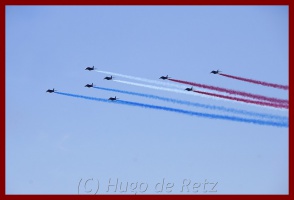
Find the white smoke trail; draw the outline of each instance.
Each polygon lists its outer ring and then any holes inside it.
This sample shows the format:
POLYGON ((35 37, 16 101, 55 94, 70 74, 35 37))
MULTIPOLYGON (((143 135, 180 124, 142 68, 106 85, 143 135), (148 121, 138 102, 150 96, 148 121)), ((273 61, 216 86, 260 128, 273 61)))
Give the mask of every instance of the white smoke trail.
POLYGON ((159 81, 143 78, 133 76, 125 75, 117 73, 105 71, 95 70, 97 72, 111 75, 120 77, 129 79, 139 81, 153 84, 160 85, 168 87, 172 87, 180 89, 185 89, 186 87, 180 84, 176 84, 172 83, 159 81))
POLYGON ((215 97, 208 97, 205 95, 199 94, 199 93, 184 91, 186 90, 181 90, 170 88, 163 87, 151 85, 144 84, 132 82, 120 80, 113 80, 113 81, 126 84, 131 85, 142 87, 158 90, 168 91, 181 94, 186 94, 195 96, 199 96, 204 97, 211 98, 215 99, 215 97))

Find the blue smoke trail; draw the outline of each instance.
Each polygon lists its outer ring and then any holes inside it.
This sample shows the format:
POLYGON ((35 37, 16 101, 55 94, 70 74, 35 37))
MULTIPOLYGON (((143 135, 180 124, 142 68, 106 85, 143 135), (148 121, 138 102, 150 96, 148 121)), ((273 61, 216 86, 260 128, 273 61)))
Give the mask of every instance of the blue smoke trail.
POLYGON ((235 121, 263 125, 267 125, 279 127, 288 127, 288 123, 286 122, 280 122, 266 121, 253 119, 249 119, 237 117, 221 115, 211 114, 202 113, 179 109, 167 107, 140 103, 127 101, 120 100, 112 101, 106 99, 91 97, 86 96, 67 93, 59 92, 54 92, 57 94, 74 97, 103 102, 118 104, 121 104, 134 106, 147 108, 161 110, 179 113, 185 114, 193 116, 206 117, 206 118, 219 119, 235 121))
POLYGON ((227 112, 231 112, 236 114, 240 114, 258 117, 265 118, 281 120, 288 121, 288 118, 283 116, 279 116, 267 114, 253 112, 231 108, 227 108, 222 106, 216 106, 208 105, 197 103, 186 101, 169 98, 153 95, 141 93, 133 92, 122 90, 108 88, 100 87, 96 87, 96 86, 92 88, 94 88, 107 91, 117 92, 125 94, 133 95, 138 96, 155 99, 169 102, 176 103, 184 105, 199 107, 208 109, 217 110, 221 110, 227 112))

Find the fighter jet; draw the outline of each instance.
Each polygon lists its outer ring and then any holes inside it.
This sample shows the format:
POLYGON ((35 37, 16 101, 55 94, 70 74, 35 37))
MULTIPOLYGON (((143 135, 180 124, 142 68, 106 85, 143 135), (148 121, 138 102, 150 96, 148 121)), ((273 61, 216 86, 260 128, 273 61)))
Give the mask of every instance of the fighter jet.
POLYGON ((106 76, 104 79, 108 80, 112 80, 113 77, 111 75, 110 77, 106 76))
POLYGON ((163 79, 164 80, 170 78, 170 76, 169 78, 167 74, 166 76, 162 76, 158 79, 163 79))
POLYGON ((193 91, 193 86, 190 88, 186 88, 185 90, 189 91, 193 91))
POLYGON ((113 101, 119 99, 115 97, 117 96, 114 97, 109 97, 111 98, 107 99, 113 101))
POLYGON ((209 73, 218 74, 222 71, 216 70, 217 71, 214 70, 209 73))
POLYGON ((93 87, 93 83, 91 84, 86 84, 85 87, 89 87, 87 88, 93 87))
POLYGON ((94 70, 94 66, 92 67, 86 67, 85 70, 89 70, 90 71, 94 70))
POLYGON ((49 89, 45 92, 53 93, 57 90, 54 90, 54 87, 53 90, 49 89))

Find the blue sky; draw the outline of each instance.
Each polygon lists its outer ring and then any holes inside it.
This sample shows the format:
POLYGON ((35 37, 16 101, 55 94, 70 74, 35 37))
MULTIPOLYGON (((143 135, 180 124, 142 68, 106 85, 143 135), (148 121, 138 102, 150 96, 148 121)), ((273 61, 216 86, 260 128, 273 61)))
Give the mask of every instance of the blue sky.
POLYGON ((219 69, 225 73, 265 81, 288 85, 288 6, 22 6, 6 6, 6 194, 91 194, 97 191, 97 185, 99 180, 98 194, 124 193, 112 186, 107 190, 109 183, 114 184, 116 180, 124 185, 128 184, 127 193, 146 194, 150 193, 193 194, 288 194, 288 128, 265 126, 229 121, 203 118, 156 110, 91 101, 54 94, 47 94, 46 90, 53 87, 59 91, 101 98, 108 98, 115 95, 124 100, 171 107, 200 112, 231 115, 223 112, 190 107, 111 92, 85 88, 84 84, 93 83, 98 86, 152 94, 171 98, 284 116, 288 116, 288 112, 226 101, 172 93, 126 85, 111 81, 103 80, 104 74, 83 70, 87 66, 94 66, 101 70, 109 71, 156 80, 161 76, 166 74, 175 78, 280 98, 288 99, 288 92, 243 82, 209 74, 210 70, 219 69), (174 187, 157 192, 163 179, 174 187), (194 182, 198 187, 197 192, 192 192, 194 182), (189 191, 183 186, 189 182, 189 191), (213 183, 217 192, 211 192, 213 183))

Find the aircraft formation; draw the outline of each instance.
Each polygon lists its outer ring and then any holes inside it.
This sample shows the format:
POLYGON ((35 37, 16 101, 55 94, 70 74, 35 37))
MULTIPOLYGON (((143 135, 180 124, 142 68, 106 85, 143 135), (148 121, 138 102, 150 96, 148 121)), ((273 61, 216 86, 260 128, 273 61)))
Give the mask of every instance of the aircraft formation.
MULTIPOLYGON (((289 100, 277 98, 269 97, 263 95, 240 91, 204 84, 171 78, 167 75, 158 77, 163 80, 161 81, 144 78, 99 70, 93 66, 87 66, 85 70, 98 72, 99 73, 108 74, 102 79, 107 81, 111 80, 120 83, 147 88, 172 92, 180 94, 194 95, 219 100, 232 101, 259 106, 266 108, 282 110, 289 108, 289 100), (116 79, 114 76, 129 79, 136 81, 144 82, 147 84, 116 79), (216 93, 194 89, 194 87, 217 91, 216 93), (190 87, 182 87, 180 84, 188 85, 190 87), (175 82, 175 84, 167 83, 165 81, 175 82), (220 93, 227 93, 227 95, 219 94, 220 93), (241 98, 235 96, 243 96, 241 98)), ((197 103, 192 101, 187 101, 149 94, 137 92, 100 87, 96 86, 92 83, 88 83, 84 87, 132 95, 164 101, 173 103, 214 110, 218 110, 235 114, 246 115, 259 118, 267 118, 267 120, 262 120, 251 118, 251 119, 226 115, 221 115, 195 112, 191 110, 186 110, 170 107, 142 103, 123 100, 119 100, 116 96, 112 96, 106 99, 60 92, 54 89, 55 88, 46 90, 45 92, 97 101, 102 102, 114 102, 112 103, 162 110, 203 117, 235 121, 264 125, 268 125, 282 127, 288 127, 288 117, 249 111, 206 104, 197 103), (273 121, 268 121, 269 119, 273 121)), ((222 73, 219 69, 210 71, 210 74, 216 74, 223 77, 256 84, 279 89, 288 90, 288 85, 277 84, 241 77, 222 73)))
MULTIPOLYGON (((91 71, 97 69, 93 66, 91 67, 86 67, 85 70, 91 71)), ((158 79, 166 80, 170 78, 172 78, 167 75, 166 76, 162 76, 158 79)), ((108 76, 104 77, 104 80, 112 80, 114 77, 111 75, 112 76, 108 76)), ((212 70, 211 73, 216 74, 220 73, 222 71, 216 70, 212 70)), ((94 87, 93 83, 89 84, 86 84, 85 87, 89 88, 94 87)), ((53 93, 58 90, 54 90, 54 87, 51 91, 51 89, 49 89, 45 92, 53 93)), ((113 101, 117 100, 116 96, 115 97, 111 97, 107 100, 113 101)), ((187 88, 184 90, 189 91, 193 91, 193 86, 191 88, 187 88)))

